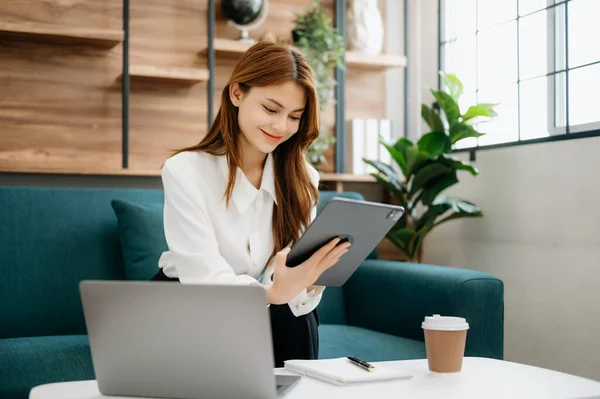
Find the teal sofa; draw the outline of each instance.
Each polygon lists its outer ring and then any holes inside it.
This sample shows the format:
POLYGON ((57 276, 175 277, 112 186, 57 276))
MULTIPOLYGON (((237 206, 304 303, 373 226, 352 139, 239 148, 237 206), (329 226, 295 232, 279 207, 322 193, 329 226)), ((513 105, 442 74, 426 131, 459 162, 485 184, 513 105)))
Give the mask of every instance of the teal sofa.
MULTIPOLYGON (((117 220, 110 200, 120 199, 135 203, 150 204, 160 210, 164 194, 159 190, 138 190, 0 187, 0 398, 26 398, 31 388, 40 384, 61 381, 95 379, 77 284, 84 279, 127 279, 117 220)), ((420 324, 424 317, 435 313, 467 317, 471 327, 468 333, 466 355, 499 358, 503 358, 503 283, 494 276, 474 271, 447 267, 378 260, 374 251, 343 288, 327 288, 320 306, 320 357, 327 358, 352 354, 369 361, 421 358, 426 356, 420 324)), ((160 236, 162 226, 158 223, 144 226, 144 231, 160 236)), ((321 206, 332 196, 339 193, 322 192, 321 206)), ((343 193, 346 197, 361 198, 357 193, 343 193)))

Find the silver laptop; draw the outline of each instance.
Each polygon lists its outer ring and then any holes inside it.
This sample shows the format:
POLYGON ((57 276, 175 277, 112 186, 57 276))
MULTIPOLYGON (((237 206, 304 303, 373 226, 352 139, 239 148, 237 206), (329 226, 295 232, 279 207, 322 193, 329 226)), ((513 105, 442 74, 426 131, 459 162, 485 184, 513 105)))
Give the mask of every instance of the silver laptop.
POLYGON ((81 281, 80 290, 95 374, 102 395, 174 398, 276 398, 282 396, 301 380, 299 376, 275 376, 270 324, 265 293, 261 287, 221 285, 190 285, 167 282, 81 281))

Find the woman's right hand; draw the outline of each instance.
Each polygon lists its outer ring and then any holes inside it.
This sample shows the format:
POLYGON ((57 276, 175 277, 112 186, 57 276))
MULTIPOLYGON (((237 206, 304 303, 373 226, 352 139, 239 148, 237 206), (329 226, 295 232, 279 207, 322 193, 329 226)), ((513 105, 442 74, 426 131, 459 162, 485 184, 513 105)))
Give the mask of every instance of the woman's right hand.
POLYGON ((337 263, 342 255, 346 253, 351 244, 347 242, 339 245, 340 238, 335 238, 315 252, 308 260, 295 267, 286 267, 287 257, 290 251, 289 247, 278 252, 275 257, 274 270, 274 277, 273 284, 267 288, 267 298, 270 304, 283 304, 287 303, 302 291, 302 290, 315 283, 322 273, 337 263))

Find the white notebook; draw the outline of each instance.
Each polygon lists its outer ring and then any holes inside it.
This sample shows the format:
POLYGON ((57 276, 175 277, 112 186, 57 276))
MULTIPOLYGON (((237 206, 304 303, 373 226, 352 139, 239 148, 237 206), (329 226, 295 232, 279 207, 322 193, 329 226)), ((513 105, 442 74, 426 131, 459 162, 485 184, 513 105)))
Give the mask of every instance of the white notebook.
POLYGON ((412 376, 401 371, 381 365, 376 365, 374 370, 368 371, 355 365, 346 358, 337 358, 333 359, 307 360, 289 360, 284 362, 284 368, 287 370, 334 384, 339 385, 353 384, 411 378, 412 376))

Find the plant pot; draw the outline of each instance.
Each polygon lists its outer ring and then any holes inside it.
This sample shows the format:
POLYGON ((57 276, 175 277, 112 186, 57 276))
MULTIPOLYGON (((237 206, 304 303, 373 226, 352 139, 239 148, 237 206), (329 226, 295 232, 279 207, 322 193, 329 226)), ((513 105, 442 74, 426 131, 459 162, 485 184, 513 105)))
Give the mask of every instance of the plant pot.
POLYGON ((415 259, 411 259, 390 240, 388 238, 384 238, 378 245, 377 248, 379 259, 386 260, 400 261, 414 263, 422 263, 423 255, 423 243, 417 252, 415 259))

